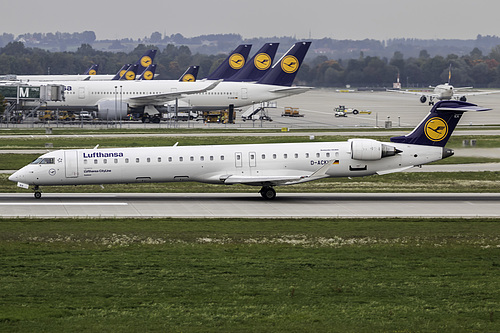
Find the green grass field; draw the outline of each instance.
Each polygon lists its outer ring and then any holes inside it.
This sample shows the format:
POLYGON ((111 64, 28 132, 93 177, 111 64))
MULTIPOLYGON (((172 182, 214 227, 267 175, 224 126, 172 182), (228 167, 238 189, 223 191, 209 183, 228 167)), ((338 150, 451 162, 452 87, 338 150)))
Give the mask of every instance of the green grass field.
POLYGON ((409 220, 397 219, 375 220, 295 219, 289 220, 245 219, 206 220, 173 219, 131 220, 56 220, 0 220, 0 331, 7 332, 133 332, 137 331, 192 332, 459 332, 467 331, 490 332, 500 331, 500 220, 409 220))

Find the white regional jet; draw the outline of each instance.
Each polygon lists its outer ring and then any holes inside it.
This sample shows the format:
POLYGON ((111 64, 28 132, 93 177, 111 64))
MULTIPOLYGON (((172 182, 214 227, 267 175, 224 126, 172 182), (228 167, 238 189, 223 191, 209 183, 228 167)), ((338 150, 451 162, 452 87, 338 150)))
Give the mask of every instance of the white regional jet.
POLYGON ((430 85, 430 88, 433 88, 433 92, 429 94, 415 91, 399 90, 387 90, 393 92, 416 95, 420 96, 420 103, 426 103, 429 99, 429 105, 434 105, 434 100, 442 101, 443 100, 457 100, 461 101, 466 102, 468 96, 484 95, 489 94, 500 93, 500 91, 491 91, 469 92, 465 93, 460 91, 468 89, 472 89, 474 87, 455 87, 450 84, 451 76, 451 67, 450 65, 448 82, 443 84, 438 85, 434 87, 430 85))
POLYGON ((227 109, 231 104, 236 108, 281 98, 296 94, 302 93, 311 89, 310 87, 294 87, 292 84, 311 43, 307 42, 298 42, 260 79, 256 82, 226 82, 214 81, 180 82, 176 80, 128 81, 89 81, 57 82, 65 86, 65 101, 59 102, 48 102, 44 108, 51 109, 59 108, 70 111, 97 111, 99 119, 113 119, 123 117, 132 111, 140 113, 147 107, 154 107, 160 110, 168 107, 169 103, 177 98, 171 98, 176 91, 181 108, 193 110, 218 110, 227 109), (210 86, 215 82, 221 82, 216 86, 210 86), (204 89, 200 87, 211 87, 214 89, 204 89))
POLYGON ((391 142, 381 142, 370 139, 353 139, 343 142, 226 145, 202 146, 184 146, 127 148, 85 149, 58 150, 44 154, 30 164, 15 172, 9 178, 23 188, 33 187, 35 198, 41 198, 40 186, 64 185, 143 183, 192 181, 215 184, 241 184, 261 186, 260 194, 266 199, 274 199, 276 195, 275 186, 301 183, 328 177, 349 177, 387 174, 397 172, 452 156, 453 151, 444 147, 463 113, 467 111, 483 111, 488 110, 469 103, 457 101, 442 101, 435 104, 425 119, 408 135, 391 138, 391 142))

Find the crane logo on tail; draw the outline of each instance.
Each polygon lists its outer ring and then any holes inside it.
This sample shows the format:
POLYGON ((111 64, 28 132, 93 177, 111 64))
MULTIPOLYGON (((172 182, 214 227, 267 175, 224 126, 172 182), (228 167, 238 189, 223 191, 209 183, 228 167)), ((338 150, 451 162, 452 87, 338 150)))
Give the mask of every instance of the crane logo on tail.
POLYGON ((281 62, 281 67, 284 72, 289 74, 293 73, 299 69, 300 65, 298 60, 295 56, 289 55, 288 54, 281 62))
POLYGON ((441 118, 437 117, 433 117, 427 121, 424 127, 424 132, 428 139, 435 142, 443 140, 447 135, 448 133, 448 124, 441 118))
POLYGON ((140 61, 140 62, 143 67, 147 67, 152 64, 152 60, 151 57, 147 56, 143 56, 140 61))
POLYGON ((187 74, 183 76, 182 81, 185 82, 192 82, 196 81, 193 75, 191 74, 187 74))
POLYGON ((149 71, 146 71, 143 75, 144 79, 147 80, 152 80, 154 76, 153 72, 148 70, 149 71))
POLYGON ((234 69, 241 69, 245 63, 245 59, 241 54, 237 53, 235 53, 230 57, 229 62, 230 66, 234 69))
POLYGON ((264 70, 268 69, 271 65, 271 58, 268 54, 264 53, 261 53, 256 56, 255 55, 254 61, 255 67, 260 70, 264 70))

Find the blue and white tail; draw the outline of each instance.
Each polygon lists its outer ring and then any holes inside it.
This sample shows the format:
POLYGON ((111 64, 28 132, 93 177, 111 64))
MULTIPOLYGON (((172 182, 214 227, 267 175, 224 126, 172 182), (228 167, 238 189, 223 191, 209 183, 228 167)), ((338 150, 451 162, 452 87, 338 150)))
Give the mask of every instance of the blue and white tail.
POLYGON ((452 133, 456 127, 464 112, 473 111, 486 111, 491 109, 480 107, 474 104, 459 101, 448 100, 444 101, 440 101, 434 105, 427 117, 410 133, 404 136, 392 137, 390 142, 420 145, 444 147, 448 141, 452 133))
POLYGON ((297 42, 292 46, 278 62, 274 64, 270 71, 256 82, 262 84, 285 86, 291 86, 304 59, 307 52, 312 42, 297 42))
POLYGON ((96 75, 98 71, 99 65, 100 64, 94 64, 82 75, 96 75))
POLYGON ((136 63, 138 66, 136 73, 138 75, 142 75, 143 72, 151 65, 152 65, 157 51, 156 49, 153 49, 146 51, 136 63))
POLYGON ((127 70, 131 65, 132 64, 124 64, 120 69, 115 75, 112 79, 113 80, 118 80, 124 75, 127 70))
POLYGON ((208 75, 206 79, 210 80, 214 80, 227 79, 232 76, 244 66, 248 57, 252 44, 241 44, 220 64, 218 68, 208 75))
POLYGON ((234 75, 230 77, 227 81, 240 82, 246 82, 257 81, 265 75, 270 69, 273 63, 279 44, 280 43, 267 43, 247 62, 243 68, 234 75))
POLYGON ((190 66, 181 76, 179 79, 180 82, 194 82, 196 81, 199 69, 199 66, 190 66))
POLYGON ((155 64, 151 64, 153 65, 148 66, 144 72, 138 77, 138 80, 153 80, 154 78, 155 73, 157 65, 155 64))
POLYGON ((138 64, 133 64, 135 65, 130 66, 125 72, 119 79, 120 80, 135 80, 137 75, 139 66, 138 64))

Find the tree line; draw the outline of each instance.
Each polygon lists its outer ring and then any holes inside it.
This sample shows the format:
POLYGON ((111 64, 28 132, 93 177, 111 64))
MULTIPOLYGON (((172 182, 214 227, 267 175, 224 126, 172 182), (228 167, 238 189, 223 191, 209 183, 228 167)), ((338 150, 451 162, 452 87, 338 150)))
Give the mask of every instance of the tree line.
MULTIPOLYGON (((451 67, 451 83, 456 86, 472 86, 480 88, 500 88, 500 44, 485 55, 476 47, 468 54, 460 56, 453 54, 445 56, 438 55, 432 56, 425 50, 421 50, 418 57, 405 58, 402 52, 396 51, 391 58, 371 56, 365 56, 362 51, 356 59, 331 59, 327 56, 314 54, 313 47, 297 75, 297 83, 318 87, 343 87, 347 85, 354 87, 392 87, 398 76, 403 87, 423 87, 448 82, 450 65, 451 67)), ((156 46, 140 44, 131 52, 114 52, 94 50, 90 44, 83 44, 74 52, 52 52, 36 48, 27 47, 21 42, 10 42, 0 49, 0 71, 1 75, 10 74, 26 75, 33 74, 82 74, 93 64, 100 64, 99 74, 114 74, 126 63, 134 63, 148 49, 157 48, 156 46)), ((188 46, 168 44, 164 49, 158 51, 154 62, 158 65, 157 70, 160 79, 178 79, 188 66, 200 65, 199 79, 205 77, 225 59, 226 55, 193 54, 188 46)))

